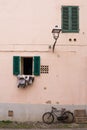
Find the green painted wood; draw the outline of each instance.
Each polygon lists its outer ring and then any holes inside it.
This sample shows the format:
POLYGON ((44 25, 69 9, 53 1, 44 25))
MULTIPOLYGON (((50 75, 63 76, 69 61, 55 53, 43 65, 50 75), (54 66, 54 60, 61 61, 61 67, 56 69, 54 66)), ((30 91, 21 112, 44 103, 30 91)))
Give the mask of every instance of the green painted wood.
POLYGON ((70 32, 74 32, 73 33, 79 32, 79 7, 77 6, 62 6, 62 32, 68 32, 66 33, 70 32))
POLYGON ((20 57, 18 56, 13 56, 13 74, 16 75, 20 74, 20 57))
POLYGON ((40 56, 34 56, 34 75, 39 76, 40 74, 40 56))

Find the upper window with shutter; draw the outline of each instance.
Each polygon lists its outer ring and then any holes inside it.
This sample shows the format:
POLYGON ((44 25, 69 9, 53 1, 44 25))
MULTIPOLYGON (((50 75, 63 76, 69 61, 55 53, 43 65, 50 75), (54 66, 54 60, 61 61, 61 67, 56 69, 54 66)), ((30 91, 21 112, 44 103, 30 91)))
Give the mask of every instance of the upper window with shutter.
POLYGON ((73 32, 78 33, 79 31, 79 7, 77 6, 62 6, 62 32, 65 32, 63 33, 68 32, 72 32, 75 33, 73 32))

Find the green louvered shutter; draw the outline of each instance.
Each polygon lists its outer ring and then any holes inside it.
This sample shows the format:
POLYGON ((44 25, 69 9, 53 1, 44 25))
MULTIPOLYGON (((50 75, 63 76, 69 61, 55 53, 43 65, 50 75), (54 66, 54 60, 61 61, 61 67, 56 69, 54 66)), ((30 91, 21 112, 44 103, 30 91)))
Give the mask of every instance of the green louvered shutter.
POLYGON ((71 30, 75 32, 78 32, 79 30, 79 9, 76 5, 75 7, 72 7, 72 18, 71 16, 72 23, 71 30))
POLYGON ((62 9, 62 32, 79 32, 79 7, 77 6, 63 6, 62 9))
POLYGON ((69 30, 69 11, 68 7, 62 7, 62 31, 65 32, 68 30, 69 30))
POLYGON ((20 74, 20 57, 18 56, 13 56, 13 74, 16 75, 20 74))
POLYGON ((40 56, 34 56, 34 75, 39 76, 40 74, 40 56))

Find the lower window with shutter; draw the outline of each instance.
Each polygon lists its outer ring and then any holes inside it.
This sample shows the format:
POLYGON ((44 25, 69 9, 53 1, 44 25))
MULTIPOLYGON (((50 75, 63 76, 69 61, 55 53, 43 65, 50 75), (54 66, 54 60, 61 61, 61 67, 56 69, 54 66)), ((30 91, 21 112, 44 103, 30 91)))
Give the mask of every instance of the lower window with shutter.
POLYGON ((29 75, 34 75, 39 76, 40 74, 40 56, 28 57, 13 56, 13 74, 16 75, 20 74, 29 75))

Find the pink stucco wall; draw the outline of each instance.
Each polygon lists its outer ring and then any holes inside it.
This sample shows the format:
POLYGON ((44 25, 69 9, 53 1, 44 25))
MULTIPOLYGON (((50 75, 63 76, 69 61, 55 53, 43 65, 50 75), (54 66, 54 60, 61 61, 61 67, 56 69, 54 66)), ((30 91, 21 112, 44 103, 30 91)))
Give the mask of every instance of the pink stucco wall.
POLYGON ((0 75, 1 73, 0 80, 0 102, 22 103, 39 104, 44 104, 49 101, 53 104, 81 104, 87 104, 87 37, 86 33, 87 29, 86 25, 87 21, 85 13, 87 8, 87 4, 86 0, 81 1, 77 0, 72 1, 58 0, 36 0, 38 1, 32 0, 0 0, 0 75), (41 65, 49 65, 49 74, 42 74, 36 77, 33 85, 24 89, 17 88, 17 77, 13 75, 13 55, 26 56, 32 56, 39 55, 41 58, 41 65), (80 23, 80 33, 72 33, 64 34, 66 33, 61 33, 55 48, 55 52, 53 53, 49 46, 53 47, 52 46, 54 41, 52 37, 51 31, 54 26, 58 24, 61 29, 61 5, 79 5, 80 23), (70 43, 69 38, 73 39, 70 43), (75 37, 76 41, 73 40, 75 37))

